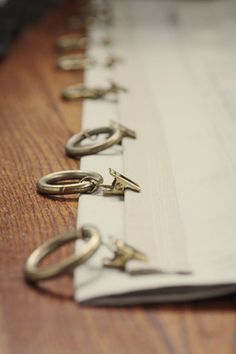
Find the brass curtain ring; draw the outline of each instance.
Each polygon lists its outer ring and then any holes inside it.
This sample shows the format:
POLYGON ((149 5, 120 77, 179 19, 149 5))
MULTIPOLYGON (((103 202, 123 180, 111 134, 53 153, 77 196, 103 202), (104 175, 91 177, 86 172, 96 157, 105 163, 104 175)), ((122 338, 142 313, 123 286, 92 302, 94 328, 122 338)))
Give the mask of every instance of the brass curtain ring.
POLYGON ((100 65, 104 66, 108 68, 111 68, 118 63, 122 61, 122 59, 118 57, 114 56, 110 56, 106 59, 104 63, 100 64, 98 63, 93 59, 85 55, 77 54, 72 54, 70 55, 62 56, 57 59, 56 63, 56 67, 61 70, 67 71, 80 70, 85 70, 90 68, 96 65, 100 65))
POLYGON ((135 139, 136 137, 136 133, 129 129, 124 126, 114 122, 113 122, 108 126, 86 130, 72 136, 65 145, 65 149, 68 156, 73 157, 80 157, 86 155, 92 155, 107 149, 116 144, 120 144, 124 137, 127 137, 135 139), (107 134, 108 136, 104 141, 91 143, 92 144, 80 145, 80 143, 85 139, 100 135, 101 134, 107 134))
POLYGON ((103 182, 103 177, 99 173, 93 172, 87 172, 79 170, 69 170, 65 171, 61 171, 52 173, 45 176, 41 178, 37 183, 37 191, 40 193, 50 195, 61 195, 70 194, 87 193, 91 193, 98 189, 103 182), (75 183, 67 182, 73 180, 80 180, 75 183), (82 180, 86 177, 90 177, 90 180, 82 180), (61 182, 64 181, 64 184, 59 184, 56 182, 61 182))
MULTIPOLYGON (((56 45, 58 49, 65 51, 70 50, 81 49, 85 49, 91 41, 91 40, 76 33, 71 33, 73 34, 69 34, 61 36, 57 41, 56 45)), ((113 42, 112 41, 110 37, 106 37, 98 41, 95 42, 103 46, 107 46, 109 45, 113 42)))
POLYGON ((66 50, 81 49, 85 49, 88 43, 88 39, 87 38, 82 36, 75 33, 72 34, 64 35, 59 38, 56 44, 57 48, 61 50, 66 50))
POLYGON ((72 70, 84 70, 89 68, 95 65, 95 61, 87 56, 78 54, 71 54, 73 55, 64 56, 60 57, 56 62, 56 67, 59 69, 67 71, 72 70))
POLYGON ((113 178, 113 182, 109 185, 103 184, 103 177, 99 174, 95 172, 86 172, 79 170, 72 170, 56 172, 50 174, 41 178, 37 183, 37 192, 48 195, 62 195, 71 194, 94 193, 100 188, 104 196, 113 196, 115 195, 124 196, 126 188, 135 192, 139 192, 142 190, 138 184, 114 170, 110 168, 109 171, 110 174, 113 178), (68 182, 74 179, 79 179, 79 182, 75 183, 56 184, 57 182, 62 181, 68 182))
POLYGON ((98 231, 95 227, 88 225, 90 226, 83 226, 78 230, 74 230, 44 243, 44 244, 38 247, 29 257, 26 263, 24 270, 25 276, 28 281, 35 282, 40 280, 44 280, 52 278, 61 275, 61 274, 72 270, 77 266, 85 262, 96 252, 99 247, 101 243, 101 237, 98 231), (85 244, 79 254, 75 254, 51 266, 43 268, 39 267, 39 263, 50 254, 57 249, 66 244, 72 241, 79 239, 85 241, 85 244))
POLYGON ((85 99, 100 99, 104 98, 108 95, 113 94, 111 95, 116 95, 120 92, 127 92, 127 89, 113 82, 109 83, 111 84, 107 88, 97 87, 88 87, 82 84, 74 85, 69 86, 64 89, 61 95, 61 97, 65 100, 69 101, 85 99))

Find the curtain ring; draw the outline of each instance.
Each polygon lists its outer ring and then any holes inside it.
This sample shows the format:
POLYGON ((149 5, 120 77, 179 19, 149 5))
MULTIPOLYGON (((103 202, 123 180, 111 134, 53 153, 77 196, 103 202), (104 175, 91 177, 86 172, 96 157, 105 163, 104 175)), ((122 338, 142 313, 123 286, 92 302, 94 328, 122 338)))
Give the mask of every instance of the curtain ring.
POLYGON ((103 182, 103 177, 99 174, 95 172, 86 172, 79 170, 68 170, 62 171, 52 173, 42 177, 37 183, 37 191, 42 194, 53 195, 79 194, 80 193, 91 193, 98 189, 103 182), (57 184, 57 182, 73 180, 75 179, 79 180, 79 182, 71 183, 57 184), (91 180, 82 180, 86 177, 91 177, 91 180))
POLYGON ((46 280, 61 275, 61 274, 72 270, 79 265, 80 265, 87 261, 97 250, 101 244, 101 237, 99 231, 94 226, 89 225, 81 227, 79 230, 74 230, 63 235, 57 237, 51 240, 46 242, 33 251, 33 252, 29 257, 27 261, 24 269, 25 277, 28 281, 35 282, 42 280, 46 280), (39 267, 39 263, 50 254, 57 249, 66 244, 72 241, 79 239, 85 241, 85 244, 79 254, 75 254, 51 266, 47 267, 39 267))
POLYGON ((85 49, 88 43, 88 39, 75 33, 71 33, 73 34, 69 34, 61 36, 58 40, 56 44, 57 48, 61 50, 68 50, 81 49, 85 49))
POLYGON ((59 69, 66 71, 73 70, 84 70, 89 68, 95 65, 95 61, 87 56, 86 56, 79 54, 71 54, 71 55, 59 57, 56 63, 56 67, 59 69))
POLYGON ((72 136, 65 145, 65 149, 68 156, 73 157, 79 157, 87 155, 97 154, 97 153, 107 149, 116 144, 120 144, 125 136, 134 139, 136 138, 136 133, 122 125, 115 122, 111 122, 110 126, 101 127, 93 129, 89 129, 81 132, 72 136), (101 134, 107 134, 108 136, 104 141, 91 143, 92 144, 80 145, 80 143, 85 139, 100 135, 101 134))

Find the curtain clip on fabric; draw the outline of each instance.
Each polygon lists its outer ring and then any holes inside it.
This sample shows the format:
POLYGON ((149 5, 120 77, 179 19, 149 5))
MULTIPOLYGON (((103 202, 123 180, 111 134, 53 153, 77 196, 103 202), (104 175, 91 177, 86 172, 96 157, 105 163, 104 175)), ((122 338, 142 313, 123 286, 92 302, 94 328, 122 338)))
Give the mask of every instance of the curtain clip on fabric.
POLYGON ((103 266, 106 268, 113 268, 123 270, 125 270, 126 266, 127 263, 132 260, 142 261, 146 262, 148 261, 148 257, 142 252, 129 245, 121 240, 110 237, 109 244, 107 246, 114 254, 113 258, 105 258, 103 261, 103 266))
POLYGON ((123 62, 123 58, 113 55, 109 57, 108 58, 106 61, 104 66, 108 68, 111 68, 118 64, 123 62))
POLYGON ((109 168, 109 172, 112 177, 114 177, 114 179, 111 185, 101 185, 101 187, 105 196, 118 195, 124 195, 126 189, 129 189, 136 192, 140 192, 141 190, 140 186, 136 183, 121 174, 117 172, 113 169, 109 168))
POLYGON ((124 196, 125 190, 129 189, 135 192, 140 192, 141 190, 140 186, 126 177, 120 174, 114 170, 110 168, 109 171, 110 175, 114 177, 114 179, 111 185, 103 185, 103 177, 99 173, 93 172, 87 172, 79 170, 71 170, 55 172, 45 176, 40 179, 37 183, 37 191, 42 194, 47 195, 57 195, 80 194, 88 194, 95 193, 99 189, 103 190, 103 196, 110 196, 115 195, 124 196), (80 180, 74 183, 71 180, 80 180), (60 184, 59 182, 65 182, 60 184))
POLYGON ((70 272, 78 266, 87 262, 101 246, 105 246, 115 255, 110 259, 107 258, 103 260, 103 267, 116 269, 125 271, 126 263, 132 260, 149 261, 145 254, 120 240, 111 240, 109 244, 103 242, 100 233, 97 228, 91 225, 85 225, 79 229, 70 231, 65 234, 52 239, 46 242, 34 250, 32 254, 29 257, 25 265, 24 270, 26 280, 35 283, 57 277, 63 274, 70 272), (74 254, 53 265, 45 267, 39 267, 42 260, 61 247, 75 240, 80 240, 84 242, 84 245, 78 254, 74 254))

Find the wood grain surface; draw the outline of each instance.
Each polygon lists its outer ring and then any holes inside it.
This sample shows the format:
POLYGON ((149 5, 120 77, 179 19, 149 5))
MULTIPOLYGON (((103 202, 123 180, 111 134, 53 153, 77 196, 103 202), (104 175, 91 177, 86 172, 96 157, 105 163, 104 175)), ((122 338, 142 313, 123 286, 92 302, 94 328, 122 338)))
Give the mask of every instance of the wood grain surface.
MULTIPOLYGON (((77 167, 77 162, 64 156, 64 143, 72 134, 80 129, 81 104, 75 103, 63 103, 59 97, 60 91, 68 84, 83 80, 82 74, 58 72, 53 66, 58 53, 54 50, 57 36, 68 32, 65 23, 66 16, 73 13, 73 5, 70 4, 50 12, 29 28, 16 40, 8 58, 0 63, 0 225, 0 354, 156 354, 212 354, 236 354, 236 318, 234 297, 188 304, 170 305, 157 305, 141 307, 103 308, 81 307, 72 300, 73 286, 71 277, 45 283, 41 289, 33 289, 24 282, 22 270, 26 259, 33 249, 44 241, 75 226, 77 207, 77 200, 66 202, 51 200, 38 195, 35 189, 35 184, 38 178, 50 172, 77 167)), ((58 253, 57 257, 63 256, 72 250, 68 248, 58 253)))

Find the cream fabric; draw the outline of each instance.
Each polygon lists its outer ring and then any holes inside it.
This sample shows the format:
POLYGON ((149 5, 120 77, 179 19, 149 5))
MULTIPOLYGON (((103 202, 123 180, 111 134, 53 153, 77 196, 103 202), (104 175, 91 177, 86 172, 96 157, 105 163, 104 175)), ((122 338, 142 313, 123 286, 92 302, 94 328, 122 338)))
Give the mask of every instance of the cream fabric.
MULTIPOLYGON (((123 57, 124 61, 111 70, 100 67, 86 72, 86 85, 106 85, 108 79, 113 79, 130 90, 127 94, 120 93, 118 102, 98 101, 88 101, 84 102, 83 127, 94 127, 108 124, 111 119, 121 122, 137 132, 137 140, 125 139, 122 149, 115 147, 98 155, 82 158, 82 169, 92 170, 101 173, 107 182, 111 181, 107 168, 112 167, 141 185, 142 191, 139 195, 128 190, 123 201, 116 197, 106 198, 100 195, 83 195, 79 200, 78 227, 88 222, 97 225, 105 242, 109 235, 125 240, 146 253, 150 263, 131 262, 126 273, 101 268, 103 257, 112 254, 104 247, 85 265, 75 271, 75 297, 77 301, 101 304, 117 304, 189 299, 215 295, 235 290, 236 270, 236 148, 235 107, 236 79, 235 48, 232 42, 236 27, 236 5, 234 1, 203 2, 169 1, 114 0, 115 26, 109 30, 115 40, 111 49, 105 49, 98 45, 92 45, 88 52, 101 62, 108 55, 108 51, 123 57), (139 271, 150 269, 161 270, 161 274, 156 273, 141 275, 139 271)), ((97 37, 103 36, 107 29, 94 27, 89 35, 97 37)))

